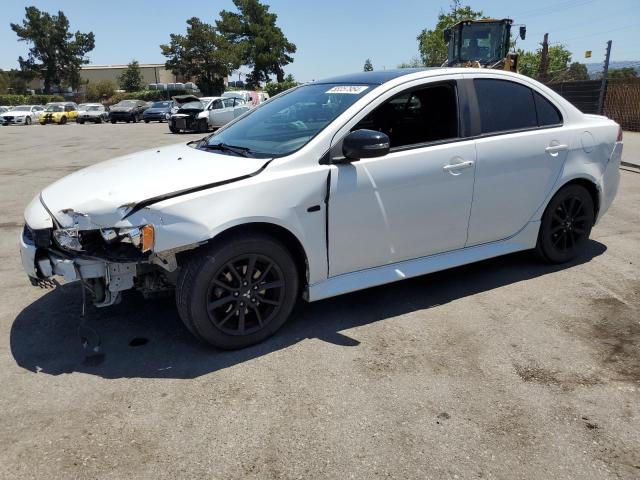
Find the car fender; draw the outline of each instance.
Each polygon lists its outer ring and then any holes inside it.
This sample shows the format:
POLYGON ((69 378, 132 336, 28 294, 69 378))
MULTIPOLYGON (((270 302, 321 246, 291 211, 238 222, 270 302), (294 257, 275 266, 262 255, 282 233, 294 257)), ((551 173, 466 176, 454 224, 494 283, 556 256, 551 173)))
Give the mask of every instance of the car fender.
POLYGON ((316 165, 310 168, 272 172, 267 170, 253 177, 213 188, 170 198, 144 208, 126 218, 126 224, 139 225, 153 222, 156 232, 156 244, 154 250, 159 253, 172 250, 189 248, 210 240, 231 228, 250 223, 267 223, 284 228, 297 238, 306 253, 309 264, 309 281, 313 283, 325 279, 327 275, 326 212, 325 203, 328 167, 324 165, 316 165), (274 192, 287 192, 275 196, 274 192))

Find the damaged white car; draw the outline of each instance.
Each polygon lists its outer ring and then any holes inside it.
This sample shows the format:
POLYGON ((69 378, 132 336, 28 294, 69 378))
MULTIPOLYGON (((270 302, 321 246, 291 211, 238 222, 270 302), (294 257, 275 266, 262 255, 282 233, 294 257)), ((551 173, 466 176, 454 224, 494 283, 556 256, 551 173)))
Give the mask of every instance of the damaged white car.
POLYGON ((80 170, 44 189, 25 210, 25 228, 20 238, 23 266, 34 283, 46 282, 52 275, 81 281, 99 307, 117 303, 122 291, 134 288, 146 293, 174 289, 179 315, 197 338, 221 348, 240 348, 269 337, 287 320, 298 297, 313 301, 521 250, 534 249, 548 262, 567 262, 582 253, 593 225, 609 208, 618 190, 622 137, 618 124, 604 117, 584 114, 547 87, 527 77, 503 71, 468 69, 427 69, 361 73, 300 86, 261 105, 204 139, 135 153, 80 170))

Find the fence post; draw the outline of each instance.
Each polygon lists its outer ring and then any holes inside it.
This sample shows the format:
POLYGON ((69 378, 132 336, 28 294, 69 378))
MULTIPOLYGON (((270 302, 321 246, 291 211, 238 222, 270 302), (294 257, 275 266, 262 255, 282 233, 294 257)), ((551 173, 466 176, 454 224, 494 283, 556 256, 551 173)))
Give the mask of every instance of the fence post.
POLYGON ((598 104, 598 114, 602 115, 604 108, 605 96, 607 84, 608 71, 609 65, 612 42, 610 39, 607 43, 607 47, 603 71, 598 104))

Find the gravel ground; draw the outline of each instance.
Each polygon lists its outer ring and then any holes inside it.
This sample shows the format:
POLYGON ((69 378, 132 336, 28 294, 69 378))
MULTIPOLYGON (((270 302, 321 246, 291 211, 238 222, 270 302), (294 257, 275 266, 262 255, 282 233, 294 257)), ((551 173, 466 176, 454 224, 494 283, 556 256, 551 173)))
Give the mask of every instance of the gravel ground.
MULTIPOLYGON (((80 309, 80 289, 73 284, 45 291, 30 286, 20 267, 17 242, 24 206, 42 187, 74 170, 117 155, 198 136, 169 134, 166 124, 0 127, 0 388, 0 478, 364 478, 567 478, 576 479, 640 478, 640 173, 624 169, 620 193, 610 212, 594 230, 585 256, 562 267, 542 265, 526 252, 312 304, 301 304, 291 322, 277 335, 261 345, 235 352, 212 351, 194 341, 179 321, 172 299, 145 301, 132 293, 113 309, 89 310, 89 322, 101 335, 105 356, 85 359, 76 335, 80 309)), ((624 153, 627 162, 640 163, 640 143, 624 153)))

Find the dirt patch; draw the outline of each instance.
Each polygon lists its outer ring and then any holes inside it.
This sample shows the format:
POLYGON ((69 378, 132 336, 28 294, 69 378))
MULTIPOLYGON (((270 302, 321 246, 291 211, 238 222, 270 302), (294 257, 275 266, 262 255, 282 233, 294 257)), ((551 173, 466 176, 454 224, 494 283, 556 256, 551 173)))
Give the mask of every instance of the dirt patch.
POLYGON ((596 321, 591 327, 587 339, 598 353, 597 354, 602 366, 612 372, 612 379, 632 383, 640 384, 640 312, 637 307, 628 304, 614 297, 592 299, 592 306, 596 316, 596 321))
POLYGON ((587 376, 572 372, 564 372, 557 370, 548 369, 535 364, 527 365, 514 364, 514 368, 517 374, 524 382, 550 386, 558 386, 564 389, 572 389, 579 386, 594 386, 602 383, 601 379, 594 376, 587 376))

